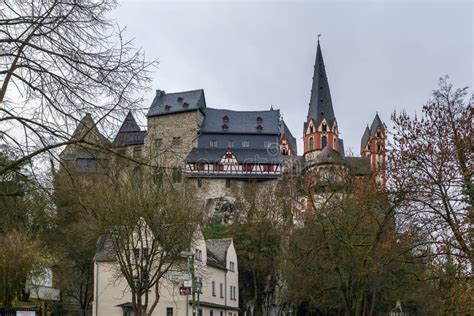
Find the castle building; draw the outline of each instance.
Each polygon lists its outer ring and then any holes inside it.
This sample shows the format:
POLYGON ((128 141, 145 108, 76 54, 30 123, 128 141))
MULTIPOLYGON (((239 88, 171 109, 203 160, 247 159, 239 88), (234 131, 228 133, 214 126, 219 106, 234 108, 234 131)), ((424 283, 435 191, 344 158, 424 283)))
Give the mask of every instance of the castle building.
MULTIPOLYGON (((185 180, 195 186, 197 194, 209 208, 210 215, 218 211, 221 205, 235 201, 238 189, 250 182, 263 186, 274 185, 290 173, 295 175, 311 188, 313 195, 324 194, 330 186, 342 181, 342 177, 370 179, 378 185, 385 185, 384 171, 386 134, 384 125, 377 113, 370 127, 366 128, 361 139, 360 156, 354 157, 346 155, 343 141, 333 105, 321 47, 318 40, 308 112, 303 124, 303 153, 298 157, 297 141, 282 118, 279 109, 255 111, 241 111, 208 107, 203 90, 197 90, 169 93, 158 89, 147 114, 147 130, 141 129, 130 111, 125 118, 113 142, 108 141, 97 129, 90 116, 86 116, 78 127, 77 133, 85 129, 92 132, 94 140, 100 145, 129 156, 136 160, 142 160, 156 169, 152 181, 161 181, 163 173, 171 173, 172 182, 178 183, 185 180)), ((99 163, 107 160, 103 152, 95 150, 73 150, 74 145, 70 145, 63 151, 62 160, 75 167, 75 172, 82 174, 103 171, 99 163)), ((313 206, 303 200, 298 207, 302 213, 313 206)), ((288 194, 299 190, 289 187, 288 194)), ((238 311, 238 299, 232 307, 238 311)))

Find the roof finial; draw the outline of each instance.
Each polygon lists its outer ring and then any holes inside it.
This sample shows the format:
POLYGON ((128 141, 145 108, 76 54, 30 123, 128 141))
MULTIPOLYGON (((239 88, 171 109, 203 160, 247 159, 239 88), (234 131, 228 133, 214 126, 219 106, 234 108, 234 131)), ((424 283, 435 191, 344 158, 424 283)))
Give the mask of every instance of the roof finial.
POLYGON ((318 40, 318 45, 320 40, 321 34, 318 34, 317 36, 318 40))

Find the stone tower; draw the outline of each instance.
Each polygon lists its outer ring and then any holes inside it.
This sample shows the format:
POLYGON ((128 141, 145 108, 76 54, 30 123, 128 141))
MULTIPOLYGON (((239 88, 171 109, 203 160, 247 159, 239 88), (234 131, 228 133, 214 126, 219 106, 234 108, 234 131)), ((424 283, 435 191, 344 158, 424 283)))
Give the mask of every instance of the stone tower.
POLYGON ((376 173, 376 180, 378 184, 384 185, 386 179, 384 169, 386 158, 386 153, 385 149, 386 141, 386 132, 385 127, 377 113, 374 118, 370 128, 367 126, 361 140, 361 156, 370 158, 370 163, 372 171, 376 173))

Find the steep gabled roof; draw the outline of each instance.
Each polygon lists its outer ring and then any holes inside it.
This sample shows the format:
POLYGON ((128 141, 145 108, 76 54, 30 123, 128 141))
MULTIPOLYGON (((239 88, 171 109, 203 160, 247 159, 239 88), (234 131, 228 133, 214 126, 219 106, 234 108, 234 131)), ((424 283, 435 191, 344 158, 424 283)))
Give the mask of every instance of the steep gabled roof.
POLYGON ((226 270, 226 266, 227 251, 232 242, 232 238, 225 238, 223 239, 208 239, 204 242, 206 242, 207 257, 208 264, 216 265, 226 270))
POLYGON ((377 112, 376 114, 370 128, 370 136, 374 136, 376 132, 378 127, 384 129, 384 126, 377 112))
POLYGON ((182 92, 170 93, 166 93, 161 90, 156 90, 156 95, 148 112, 146 117, 150 117, 175 113, 191 111, 206 108, 206 103, 203 89, 198 89, 200 90, 195 90, 182 92))
POLYGON ((364 149, 367 144, 369 140, 370 136, 371 133, 369 128, 368 125, 367 125, 363 135, 361 139, 361 149, 364 149))
POLYGON ((281 135, 285 134, 291 146, 295 153, 294 153, 296 156, 297 152, 297 143, 296 139, 292 134, 290 130, 284 121, 285 120, 281 120, 281 132, 280 130, 281 135))
POLYGON ((328 121, 329 125, 333 125, 335 118, 330 91, 323 58, 319 41, 318 42, 315 65, 314 70, 312 87, 308 113, 308 121, 311 117, 317 126, 320 123, 323 117, 328 121))
POLYGON ((97 145, 101 145, 105 147, 110 146, 111 142, 107 138, 101 134, 97 128, 96 124, 92 118, 91 114, 87 113, 81 120, 78 125, 71 138, 74 139, 78 139, 83 137, 84 141, 92 143, 97 143, 97 145))
POLYGON ((113 144, 116 146, 122 146, 138 144, 143 144, 146 131, 142 131, 138 125, 131 111, 127 115, 123 123, 114 140, 113 144))

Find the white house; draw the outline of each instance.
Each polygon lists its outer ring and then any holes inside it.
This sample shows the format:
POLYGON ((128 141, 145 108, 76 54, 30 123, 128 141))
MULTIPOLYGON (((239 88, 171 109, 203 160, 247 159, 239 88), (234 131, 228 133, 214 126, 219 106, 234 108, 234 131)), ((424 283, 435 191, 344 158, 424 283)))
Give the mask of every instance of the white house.
MULTIPOLYGON (((205 240, 200 232, 194 247, 194 263, 197 278, 202 284, 198 305, 199 307, 198 316, 237 316, 239 308, 238 291, 238 266, 236 253, 232 239, 211 239, 205 240)), ((117 264, 114 257, 113 247, 111 242, 104 238, 99 240, 98 246, 94 259, 94 291, 93 316, 133 316, 130 290, 124 278, 117 277, 117 264)), ((159 316, 192 316, 191 295, 180 295, 179 290, 180 283, 173 283, 167 280, 162 280, 160 286, 160 300, 152 315, 159 316)))

